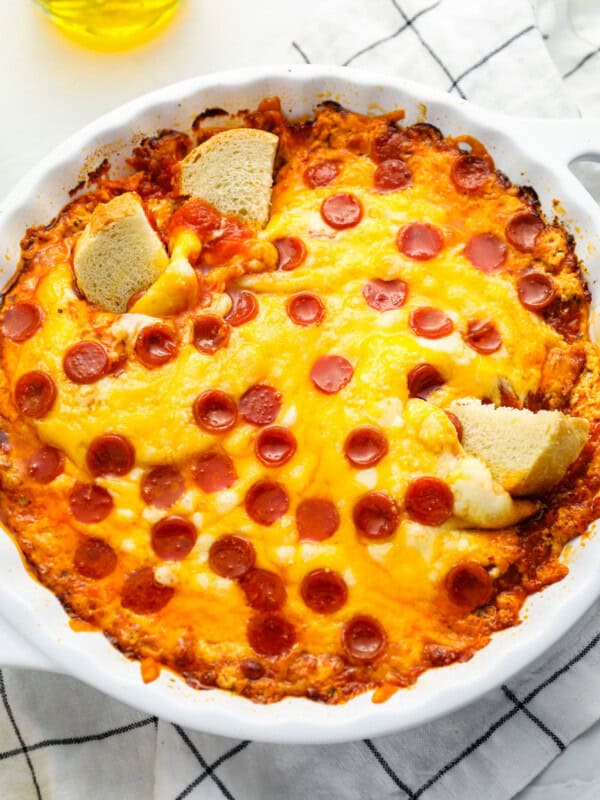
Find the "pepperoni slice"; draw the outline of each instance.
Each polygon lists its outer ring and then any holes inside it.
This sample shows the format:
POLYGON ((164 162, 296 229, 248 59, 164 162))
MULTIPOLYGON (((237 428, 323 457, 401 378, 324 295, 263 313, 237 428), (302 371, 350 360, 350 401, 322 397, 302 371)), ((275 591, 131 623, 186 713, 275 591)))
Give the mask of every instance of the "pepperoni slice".
POLYGON ((323 568, 312 571, 305 576, 300 587, 300 593, 304 602, 311 610, 321 614, 331 614, 339 610, 347 602, 348 592, 346 584, 339 574, 330 569, 323 568))
POLYGON ((0 330, 4 336, 14 342, 20 343, 27 340, 34 335, 41 326, 42 318, 42 313, 38 306, 28 303, 18 303, 7 309, 2 319, 0 330))
POLYGON ((322 187, 331 184, 337 177, 341 170, 341 166, 338 161, 330 160, 322 160, 310 165, 305 171, 303 176, 305 184, 310 188, 322 187))
POLYGON ((30 457, 27 463, 27 474, 36 482, 42 484, 47 484, 63 473, 65 461, 63 453, 59 450, 50 446, 43 446, 30 457))
POLYGON ((144 502, 157 508, 165 509, 171 506, 180 498, 184 491, 184 480, 182 475, 176 467, 171 465, 161 465, 151 468, 143 477, 141 483, 141 495, 144 502))
POLYGON ((69 497, 69 503, 70 511, 77 520, 83 523, 90 524, 99 522, 105 519, 111 512, 114 504, 111 495, 106 489, 95 484, 86 484, 77 482, 71 490, 69 497))
POLYGON ((348 384, 353 375, 353 368, 350 362, 346 358, 336 355, 326 355, 319 358, 313 365, 310 374, 313 383, 318 390, 327 394, 334 394, 338 392, 348 384))
POLYGON ((226 320, 231 326, 236 327, 249 322, 256 318, 259 308, 258 301, 254 294, 246 290, 230 289, 227 293, 231 299, 232 303, 232 307, 225 317, 226 320))
POLYGON ((67 377, 73 382, 79 384, 89 384, 95 382, 108 373, 110 364, 106 349, 98 342, 83 341, 74 345, 67 350, 63 359, 63 369, 67 377))
POLYGON ((505 233, 508 240, 515 248, 523 252, 529 252, 533 251, 538 237, 545 227, 544 223, 536 214, 529 212, 521 212, 511 217, 505 229, 505 233))
POLYGON ((234 579, 241 578, 254 567, 256 557, 253 545, 246 539, 237 535, 223 535, 211 545, 209 552, 209 563, 212 570, 218 575, 225 578, 234 579))
POLYGON ((482 188, 488 180, 492 174, 489 164, 483 159, 473 155, 462 155, 457 158, 452 167, 451 172, 451 178, 457 190, 464 192, 475 192, 482 188))
POLYGON ((258 459, 267 467, 276 467, 281 466, 289 461, 296 451, 297 447, 296 439, 288 428, 280 426, 273 426, 264 429, 260 432, 256 440, 255 447, 255 452, 258 459))
POLYGON ((354 466, 360 469, 371 467, 378 463, 387 454, 389 447, 387 439, 384 433, 374 426, 362 426, 352 431, 348 436, 345 442, 344 449, 347 460, 354 466))
POLYGON ((371 148, 371 158, 374 162, 379 164, 388 160, 400 160, 405 153, 408 142, 408 138, 405 132, 398 130, 390 130, 378 136, 374 141, 371 148))
POLYGON ((275 611, 282 607, 286 601, 287 595, 283 581, 280 576, 273 572, 259 568, 251 568, 244 576, 241 581, 241 586, 246 596, 247 603, 253 608, 260 611, 275 611))
POLYGON ((87 538, 80 542, 76 549, 74 556, 74 565, 76 570, 85 577, 97 580, 105 578, 113 572, 117 564, 117 555, 111 546, 101 539, 95 538, 87 538))
POLYGON ((412 259, 419 260, 428 260, 435 257, 442 250, 444 243, 443 236, 439 229, 428 223, 419 223, 417 222, 406 225, 399 230, 397 237, 397 244, 398 248, 403 254, 412 259))
POLYGON ((258 481, 250 487, 245 498, 245 506, 247 514, 256 522, 261 525, 270 526, 287 512, 289 507, 289 498, 284 487, 277 483, 266 481, 258 481))
POLYGON ((193 415, 198 426, 211 433, 223 433, 229 431, 235 426, 237 419, 237 409, 234 398, 224 392, 217 390, 209 390, 200 394, 193 403, 193 415))
POLYGON ((463 427, 461 422, 457 415, 449 411, 445 411, 448 418, 454 427, 456 431, 459 442, 461 442, 463 437, 463 427))
POLYGON ((222 220, 218 231, 205 243, 201 254, 204 265, 221 265, 243 252, 245 242, 252 237, 252 233, 248 227, 234 216, 226 216, 222 220))
POLYGON ((201 352, 208 354, 212 354, 221 348, 226 346, 229 340, 230 332, 230 327, 224 320, 215 315, 208 314, 196 318, 194 321, 192 341, 195 347, 201 352))
POLYGON ((296 237, 284 237, 273 240, 273 242, 278 252, 277 270, 290 271, 301 265, 305 259, 307 254, 306 248, 302 240, 296 237))
POLYGON ((532 271, 520 276, 517 280, 517 291, 520 301, 525 308, 534 311, 542 310, 552 303, 556 296, 556 288, 552 277, 542 272, 532 271))
POLYGON ((265 656, 278 656, 290 651, 296 640, 295 631, 293 625, 279 614, 268 614, 251 618, 247 627, 247 637, 250 645, 255 652, 265 656))
POLYGON ((199 198, 193 198, 182 205, 171 217, 167 230, 168 237, 171 239, 178 229, 185 228, 191 229, 197 234, 200 239, 206 239, 214 235, 216 231, 220 229, 223 221, 221 215, 210 205, 199 198))
POLYGON ((413 181, 413 176, 409 167, 401 159, 389 159, 382 162, 375 171, 373 180, 376 191, 380 193, 386 193, 405 189, 412 185, 413 181))
POLYGON ((17 380, 15 388, 15 403, 20 412, 25 416, 38 419, 46 416, 53 407, 56 397, 56 388, 52 379, 47 373, 40 371, 33 371, 23 375, 17 380))
POLYGON ((321 215, 324 221, 331 227, 338 230, 346 229, 357 225, 362 218, 363 210, 360 201, 353 195, 349 193, 339 193, 341 194, 332 195, 325 199, 321 206, 321 215))
POLYGON ((152 368, 159 367, 171 361, 177 356, 178 350, 178 344, 174 334, 166 325, 156 324, 142 329, 138 335, 135 345, 135 352, 139 360, 148 368, 152 368))
POLYGON ((464 338, 466 343, 473 349, 482 354, 491 354, 497 351, 502 345, 502 339, 500 333, 492 322, 484 320, 473 320, 468 323, 468 329, 464 338))
POLYGON ((427 363, 423 363, 410 370, 407 377, 409 396, 419 398, 426 400, 430 394, 443 386, 445 382, 444 378, 435 366, 427 363))
POLYGON ((264 676, 265 672, 265 668, 258 662, 251 659, 245 659, 240 664, 240 669, 245 678, 252 681, 258 680, 264 676))
POLYGON ((300 540, 322 541, 334 535, 340 525, 340 517, 336 507, 330 500, 319 498, 308 498, 300 502, 296 510, 296 525, 300 540))
POLYGON ((88 447, 86 462, 89 470, 94 476, 115 475, 121 476, 126 474, 133 468, 135 461, 135 451, 128 439, 118 434, 105 434, 93 440, 88 447))
POLYGON ((381 624, 371 616, 361 614, 353 617, 343 626, 341 640, 344 651, 351 660, 360 664, 366 664, 375 661, 383 652, 387 643, 387 635, 381 624))
POLYGON ((192 467, 192 470, 196 484, 206 493, 212 493, 230 488, 237 481, 238 476, 233 462, 230 457, 223 453, 211 452, 207 452, 197 457, 192 467))
POLYGON ((174 596, 174 588, 156 582, 153 567, 144 567, 127 576, 123 585, 121 593, 121 605, 137 614, 143 615, 156 613, 163 609, 174 596))
POLYGON ((444 582, 446 591, 451 601, 456 605, 464 609, 472 610, 486 604, 491 598, 493 591, 493 581, 489 574, 479 563, 472 561, 465 561, 452 568, 447 574, 444 582))
POLYGON ((399 513, 396 503, 387 494, 380 492, 370 492, 360 498, 354 507, 353 516, 354 524, 359 532, 370 539, 380 539, 387 538, 395 533, 399 523, 399 513))
POLYGON ((507 248, 504 242, 498 237, 491 233, 475 234, 469 241, 465 248, 465 255, 468 259, 477 269, 488 273, 501 269, 505 262, 507 257, 507 248))
POLYGON ((287 304, 287 311, 288 315, 293 322, 298 325, 305 326, 317 325, 321 323, 325 316, 325 307, 321 300, 315 295, 307 292, 297 294, 290 299, 287 304))
POLYGON ((432 307, 419 307, 412 311, 409 318, 409 328, 418 336, 430 339, 438 339, 450 335, 454 329, 454 325, 449 316, 439 309, 432 307))
POLYGON ((196 528, 190 521, 180 516, 172 515, 159 520, 152 528, 151 540, 153 550, 159 558, 169 561, 178 561, 183 559, 190 553, 194 546, 197 538, 196 528))
POLYGON ((390 280, 374 279, 365 284, 362 290, 363 296, 370 307, 376 310, 383 312, 398 309, 405 303, 408 290, 407 284, 401 280, 390 280))
POLYGON ((453 493, 446 483, 435 477, 423 476, 411 482, 407 488, 405 498, 405 507, 410 518, 424 525, 433 526, 438 526, 444 523, 453 513, 454 501, 453 493))
POLYGON ((240 413, 245 421, 254 425, 261 426, 268 425, 274 422, 281 408, 281 394, 272 386, 265 384, 256 384, 248 389, 241 397, 239 403, 240 413))

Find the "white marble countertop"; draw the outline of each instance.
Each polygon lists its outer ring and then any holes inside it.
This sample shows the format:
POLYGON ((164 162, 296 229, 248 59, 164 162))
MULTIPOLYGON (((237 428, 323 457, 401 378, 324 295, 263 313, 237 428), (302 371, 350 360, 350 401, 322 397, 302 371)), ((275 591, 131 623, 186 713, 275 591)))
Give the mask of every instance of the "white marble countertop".
MULTIPOLYGON (((156 41, 131 52, 111 54, 88 51, 69 41, 57 32, 27 0, 3 0, 0 4, 0 28, 3 32, 1 84, 3 123, 0 127, 0 195, 4 195, 28 168, 68 135, 106 111, 151 89, 205 72, 254 64, 283 62, 290 58, 290 40, 301 21, 320 5, 321 0, 227 0, 187 0, 171 24, 156 41)), ((576 741, 518 796, 519 800, 590 800, 600 797, 600 722, 576 741)))

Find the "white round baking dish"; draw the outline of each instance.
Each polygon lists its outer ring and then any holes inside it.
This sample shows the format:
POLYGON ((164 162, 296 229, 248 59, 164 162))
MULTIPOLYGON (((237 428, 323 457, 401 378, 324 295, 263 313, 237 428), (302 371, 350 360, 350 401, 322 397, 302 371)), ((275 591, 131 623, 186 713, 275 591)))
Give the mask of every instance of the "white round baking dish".
MULTIPOLYGON (((127 661, 100 633, 76 633, 69 627, 68 617, 55 597, 29 575, 10 536, 0 531, 0 664, 43 669, 70 674, 120 700, 185 726, 221 735, 287 743, 318 743, 344 741, 390 733, 432 720, 470 702, 499 685, 535 659, 564 634, 600 595, 600 537, 592 532, 567 548, 568 577, 527 601, 521 625, 495 635, 491 644, 466 663, 426 672, 414 687, 400 691, 383 704, 374 704, 367 693, 344 705, 332 707, 294 698, 264 707, 218 690, 195 692, 165 669, 158 680, 146 686, 141 679, 139 663, 127 661)), ((215 74, 197 78, 148 94, 98 119, 52 152, 20 182, 0 206, 0 240, 5 256, 0 272, 0 286, 7 281, 17 265, 21 237, 28 226, 49 221, 68 199, 68 190, 106 155, 114 165, 130 150, 132 141, 166 126, 187 130, 196 114, 211 106, 233 111, 254 107, 265 97, 279 95, 285 112, 295 116, 309 113, 318 102, 329 98, 367 114, 404 107, 408 123, 424 119, 448 134, 471 134, 485 143, 501 169, 516 183, 532 184, 539 193, 545 212, 553 216, 556 210, 578 239, 577 251, 587 264, 594 301, 598 305, 600 209, 567 167, 574 158, 600 156, 600 122, 510 119, 431 89, 381 75, 341 68, 314 66, 277 66, 215 74)))

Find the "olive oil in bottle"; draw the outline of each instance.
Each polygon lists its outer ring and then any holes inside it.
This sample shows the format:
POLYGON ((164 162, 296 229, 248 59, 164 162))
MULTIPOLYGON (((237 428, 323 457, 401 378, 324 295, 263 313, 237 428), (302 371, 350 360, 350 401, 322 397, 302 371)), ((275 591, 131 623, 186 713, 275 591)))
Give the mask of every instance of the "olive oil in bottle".
POLYGON ((82 44, 101 49, 122 49, 142 43, 159 31, 172 16, 180 0, 35 0, 52 21, 73 38, 82 44))

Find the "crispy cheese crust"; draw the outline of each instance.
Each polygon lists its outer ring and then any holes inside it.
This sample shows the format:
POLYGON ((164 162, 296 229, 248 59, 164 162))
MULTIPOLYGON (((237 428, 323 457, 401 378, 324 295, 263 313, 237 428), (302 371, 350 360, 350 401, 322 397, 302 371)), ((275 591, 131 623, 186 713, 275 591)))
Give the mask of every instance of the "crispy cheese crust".
POLYGON ((469 659, 498 630, 514 625, 526 596, 563 577, 568 569, 557 560, 564 545, 599 514, 593 498, 600 487, 598 354, 587 335, 589 296, 571 238, 560 224, 542 219, 534 193, 511 184, 476 140, 445 138, 430 125, 401 126, 401 113, 369 118, 325 104, 310 121, 294 124, 285 119, 274 100, 242 118, 245 125, 274 132, 280 137, 270 221, 259 234, 201 204, 184 203, 175 196, 179 160, 219 128, 197 124, 192 136, 167 131, 135 148, 131 176, 113 181, 104 171, 47 226, 30 229, 23 240, 21 268, 2 309, 0 400, 1 514, 36 577, 58 596, 70 615, 102 631, 127 657, 169 668, 197 688, 217 686, 264 703, 295 695, 337 704, 371 688, 387 697, 392 689, 410 685, 427 669, 469 659), (444 409, 464 396, 531 409, 556 408, 592 422, 590 440, 562 483, 536 507, 539 513, 515 527, 488 532, 467 527, 461 509, 490 497, 510 517, 512 500, 461 447, 459 433, 444 409), (137 191, 170 251, 184 252, 199 281, 192 307, 162 318, 139 313, 109 314, 83 300, 73 283, 72 251, 95 207, 126 191, 137 191), (83 342, 102 346, 107 362, 93 347, 78 361, 69 351, 83 342))

